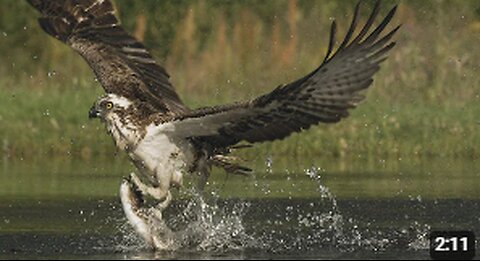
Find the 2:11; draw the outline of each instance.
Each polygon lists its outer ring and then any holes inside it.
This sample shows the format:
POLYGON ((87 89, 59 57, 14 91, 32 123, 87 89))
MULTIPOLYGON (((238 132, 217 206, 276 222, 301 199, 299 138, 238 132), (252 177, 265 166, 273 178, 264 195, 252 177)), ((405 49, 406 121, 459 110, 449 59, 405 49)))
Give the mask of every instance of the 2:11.
POLYGON ((460 237, 462 238, 454 237, 448 238, 442 237, 438 237, 434 239, 437 244, 438 244, 435 249, 435 251, 458 251, 459 242, 460 242, 462 247, 462 251, 468 251, 468 238, 466 237, 460 237), (451 243, 451 248, 447 245, 451 243))

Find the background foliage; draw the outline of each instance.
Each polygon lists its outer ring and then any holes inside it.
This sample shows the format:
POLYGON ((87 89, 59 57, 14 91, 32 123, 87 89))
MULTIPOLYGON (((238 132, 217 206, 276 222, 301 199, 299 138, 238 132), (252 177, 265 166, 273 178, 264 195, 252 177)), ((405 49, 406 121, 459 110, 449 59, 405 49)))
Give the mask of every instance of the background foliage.
MULTIPOLYGON (((402 28, 395 38, 398 44, 375 78, 374 85, 369 89, 366 101, 347 119, 336 125, 323 125, 280 142, 267 143, 243 153, 248 157, 268 153, 293 157, 323 156, 328 157, 403 158, 448 157, 478 158, 480 139, 478 120, 480 113, 479 72, 480 44, 480 1, 400 1, 397 15, 391 26, 401 23, 402 28)), ((193 107, 216 104, 250 98, 269 91, 279 84, 294 80, 318 66, 327 48, 329 25, 334 18, 339 24, 339 37, 345 33, 352 16, 355 1, 263 1, 257 0, 203 1, 136 1, 118 0, 114 2, 124 26, 138 38, 143 40, 171 75, 171 80, 186 103, 193 107)), ((39 14, 24 1, 0 1, 0 142, 4 157, 16 158, 80 156, 86 158, 114 155, 115 150, 101 123, 87 120, 88 108, 102 91, 86 63, 70 49, 41 31, 35 20, 39 14)), ((362 9, 363 21, 368 17, 373 1, 366 1, 362 9)), ((397 2, 383 1, 381 15, 385 14, 397 2)))

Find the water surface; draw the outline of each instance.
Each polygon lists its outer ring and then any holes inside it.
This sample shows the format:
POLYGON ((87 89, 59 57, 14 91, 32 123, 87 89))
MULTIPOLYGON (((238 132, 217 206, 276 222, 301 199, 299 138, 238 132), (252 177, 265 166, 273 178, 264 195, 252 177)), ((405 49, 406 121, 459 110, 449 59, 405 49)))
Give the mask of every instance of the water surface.
POLYGON ((175 202, 165 215, 175 241, 175 249, 169 252, 155 253, 148 251, 126 222, 117 197, 117 191, 122 177, 135 169, 123 160, 93 162, 42 160, 37 161, 3 160, 0 170, 0 259, 37 257, 44 258, 189 258, 337 258, 402 259, 407 258, 428 259, 428 234, 431 230, 462 229, 480 234, 480 194, 478 186, 480 180, 479 167, 475 161, 455 160, 420 161, 390 160, 366 161, 360 160, 342 161, 305 159, 302 163, 261 157, 253 164, 256 171, 252 177, 229 176, 219 172, 214 173, 204 202, 194 198, 189 188, 177 193, 175 202))

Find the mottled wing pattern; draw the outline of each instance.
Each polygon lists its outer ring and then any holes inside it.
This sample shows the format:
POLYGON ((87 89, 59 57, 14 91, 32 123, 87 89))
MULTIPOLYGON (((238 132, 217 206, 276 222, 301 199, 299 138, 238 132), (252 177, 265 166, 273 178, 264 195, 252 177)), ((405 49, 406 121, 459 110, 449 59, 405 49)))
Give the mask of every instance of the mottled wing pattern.
POLYGON ((151 105, 157 110, 176 113, 187 111, 170 82, 168 73, 160 66, 156 62, 142 43, 138 41, 124 30, 115 16, 114 5, 108 0, 27 0, 30 4, 40 11, 43 17, 39 18, 39 23, 45 32, 65 43, 81 54, 91 67, 107 93, 113 93, 124 96, 133 100, 138 99, 151 105))
POLYGON ((225 147, 241 141, 255 142, 268 141, 284 138, 294 132, 298 132, 320 122, 327 123, 335 123, 348 116, 348 110, 355 107, 364 97, 359 92, 369 87, 373 81, 372 77, 379 69, 380 63, 386 59, 386 55, 396 44, 390 40, 399 27, 394 29, 381 37, 380 36, 393 17, 396 7, 393 8, 376 28, 369 32, 379 12, 379 3, 377 2, 370 17, 358 34, 354 37, 358 23, 359 5, 355 9, 354 17, 349 30, 337 50, 333 52, 335 43, 336 23, 332 23, 330 41, 328 51, 322 64, 315 70, 306 76, 291 83, 277 87, 272 92, 247 102, 229 105, 199 109, 183 115, 173 122, 178 135, 199 139, 218 147, 225 147))

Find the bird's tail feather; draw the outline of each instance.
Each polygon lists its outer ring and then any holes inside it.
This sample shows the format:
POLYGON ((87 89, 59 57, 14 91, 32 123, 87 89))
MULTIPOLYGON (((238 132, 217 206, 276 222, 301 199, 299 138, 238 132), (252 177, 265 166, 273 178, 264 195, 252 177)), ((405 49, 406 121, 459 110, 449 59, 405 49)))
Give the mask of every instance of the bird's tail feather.
POLYGON ((239 159, 238 158, 230 156, 220 155, 216 155, 212 157, 212 162, 215 166, 223 168, 227 173, 235 174, 244 175, 246 176, 251 174, 252 173, 252 169, 242 166, 237 163, 233 162, 239 159))

